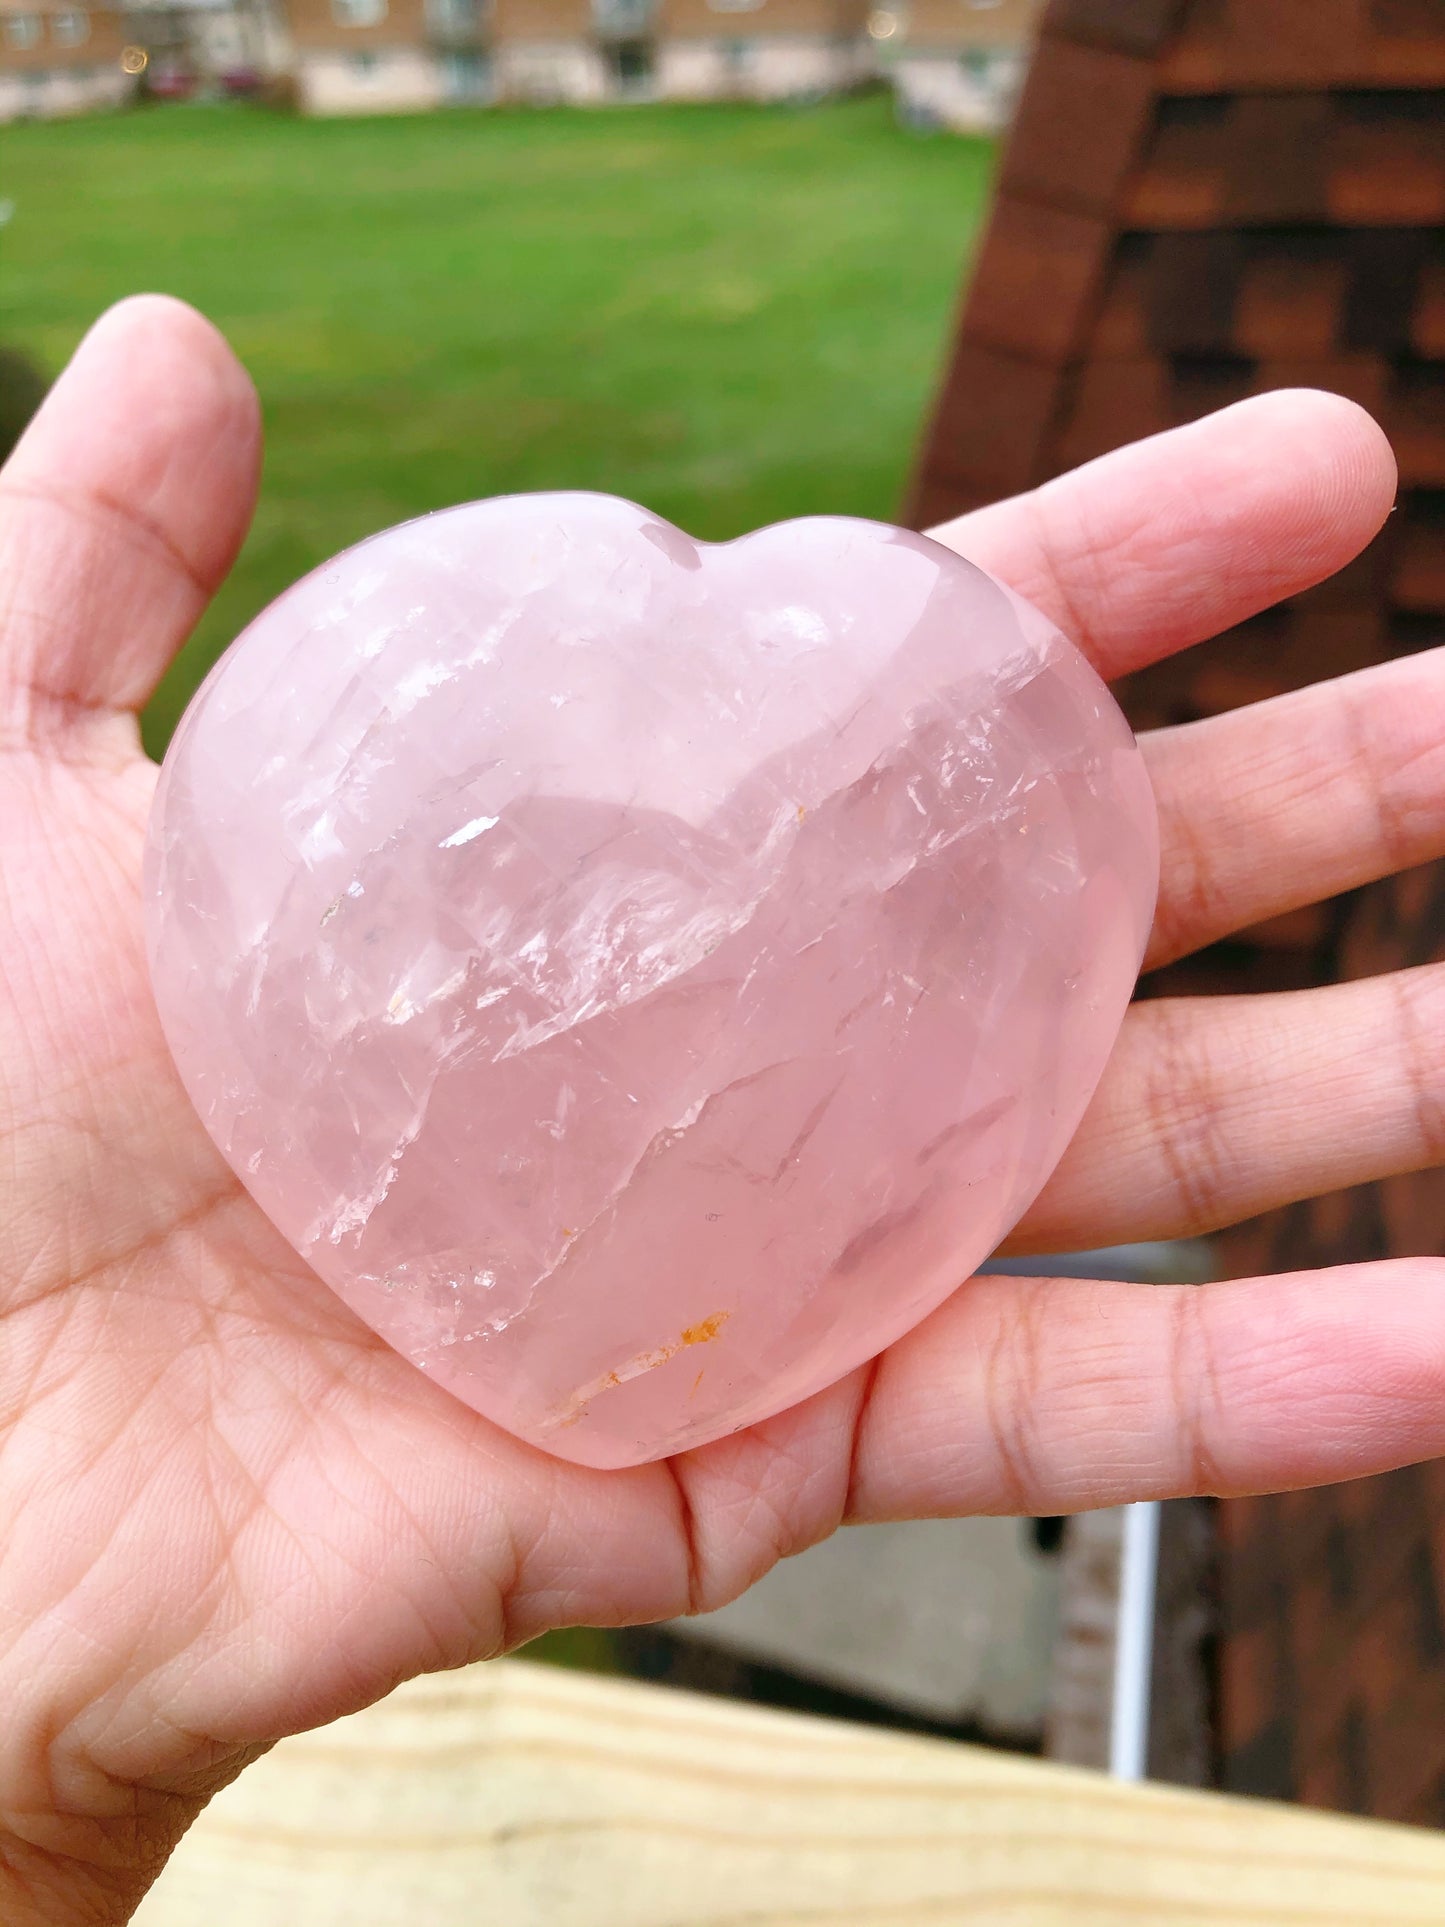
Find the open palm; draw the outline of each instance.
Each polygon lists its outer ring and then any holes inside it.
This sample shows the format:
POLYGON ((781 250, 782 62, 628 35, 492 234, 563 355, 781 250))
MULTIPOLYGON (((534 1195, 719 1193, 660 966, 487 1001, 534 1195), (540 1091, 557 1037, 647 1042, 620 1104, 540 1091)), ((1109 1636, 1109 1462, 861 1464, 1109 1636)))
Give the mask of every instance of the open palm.
MULTIPOLYGON (((250 385, 218 336, 179 304, 148 298, 115 309, 90 336, 5 471, 0 502, 0 1414, 0 1914, 10 1923, 124 1919, 207 1793, 278 1736, 362 1706, 407 1674, 493 1653, 551 1626, 649 1619, 716 1604, 845 1519, 982 1511, 1063 1511, 1148 1495, 1256 1489, 1361 1473, 1435 1453, 1445 1440, 1445 1264, 1417 1261, 1191 1290, 1014 1278, 975 1280, 883 1358, 786 1415, 668 1463, 603 1474, 552 1461, 463 1408, 375 1339, 279 1240, 208 1143, 169 1064, 146 982, 139 928, 139 858, 153 778, 132 718, 234 556, 253 505, 259 436, 250 385)), ((1190 1233, 1314 1191, 1429 1163, 1442 1151, 1445 978, 1430 970, 1294 996, 1136 1005, 1088 1119, 1015 1244, 1040 1251, 1190 1233)), ((1110 676, 1172 651, 1317 580, 1354 556, 1389 510, 1394 469, 1379 430, 1347 402, 1295 393, 1246 404, 939 532, 1046 608, 1110 676)), ((1150 962, 1162 962, 1254 921, 1445 851, 1445 656, 1436 653, 1147 741, 1165 831, 1164 884, 1150 962)))

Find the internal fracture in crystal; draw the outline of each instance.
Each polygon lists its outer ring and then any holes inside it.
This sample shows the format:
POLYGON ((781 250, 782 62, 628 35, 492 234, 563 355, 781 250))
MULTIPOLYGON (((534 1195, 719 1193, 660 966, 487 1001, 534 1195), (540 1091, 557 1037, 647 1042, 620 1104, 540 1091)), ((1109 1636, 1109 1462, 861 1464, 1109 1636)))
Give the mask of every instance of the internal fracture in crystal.
POLYGON ((205 1126, 262 1208, 326 1283, 431 1378, 501 1425, 558 1455, 603 1467, 652 1459, 714 1438, 795 1403, 878 1352, 959 1288, 1037 1194, 1073 1132, 1105 1065, 1136 976, 1157 885, 1157 837, 1150 787, 1128 727, 1082 656, 1036 611, 934 541, 876 524, 828 517, 778 525, 724 546, 698 543, 639 507, 597 495, 537 495, 472 504, 390 530, 325 565, 266 609, 221 661, 185 717, 167 757, 152 821, 146 896, 155 994, 176 1063, 205 1126))

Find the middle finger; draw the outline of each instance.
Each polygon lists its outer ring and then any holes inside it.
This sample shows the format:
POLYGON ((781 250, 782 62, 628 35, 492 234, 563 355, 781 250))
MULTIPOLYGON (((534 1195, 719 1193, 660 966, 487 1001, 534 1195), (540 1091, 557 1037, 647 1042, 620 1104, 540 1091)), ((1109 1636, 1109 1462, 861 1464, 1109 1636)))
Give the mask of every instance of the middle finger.
POLYGON ((1159 806, 1162 856, 1160 897, 1144 967, 1155 968, 1255 923, 1445 855, 1445 648, 1387 663, 1197 723, 1151 732, 1140 739, 1159 806))
POLYGON ((1361 981, 1284 994, 1161 999, 1132 1005, 1099 1089, 1061 1163, 1006 1245, 1011 1252, 1049 1252, 1197 1235, 1297 1200, 1429 1166, 1445 1159, 1445 965, 1432 965, 1361 981))

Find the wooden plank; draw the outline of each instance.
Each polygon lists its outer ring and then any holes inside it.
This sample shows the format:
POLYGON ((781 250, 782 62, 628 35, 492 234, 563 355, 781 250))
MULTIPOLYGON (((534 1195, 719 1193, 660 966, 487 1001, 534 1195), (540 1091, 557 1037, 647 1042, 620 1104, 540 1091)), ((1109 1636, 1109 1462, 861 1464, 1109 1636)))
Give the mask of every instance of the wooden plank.
POLYGON ((1308 91, 1319 87, 1423 89, 1445 84, 1445 44, 1440 35, 1439 0, 1192 0, 1179 31, 1163 48, 1157 73, 1161 93, 1174 94, 1308 91))
POLYGON ((1266 237, 1254 250, 1243 275, 1235 312, 1236 347, 1240 353, 1273 358, 1330 357, 1344 344, 1342 320, 1351 285, 1344 247, 1334 233, 1289 232, 1266 237))
POLYGON ((1430 520, 1411 518, 1404 523, 1399 540, 1390 585, 1391 600, 1402 610, 1445 614, 1445 543, 1440 526, 1430 520))
POLYGON ((409 1685, 366 1713, 281 1745, 211 1804, 136 1917, 138 1927, 271 1927, 280 1920, 320 1927, 477 1927, 1026 1927, 1393 1927, 1438 1925, 1445 1880, 1445 1838, 1169 1788, 1121 1788, 1097 1776, 997 1754, 502 1662, 409 1685))
POLYGON ((1107 268, 1099 311, 1087 347, 1088 356, 1100 359, 1138 359, 1152 353, 1150 331, 1154 238, 1146 235, 1125 235, 1119 239, 1107 268))
POLYGON ((1037 44, 1001 168, 1001 191, 1092 214, 1111 214, 1147 129, 1154 98, 1154 64, 1149 60, 1046 35, 1037 44))
POLYGON ((925 466, 933 479, 949 481, 995 499, 1025 489, 1039 479, 1040 456, 1054 411, 1059 384, 1058 372, 1044 365, 987 347, 969 338, 966 325, 956 344, 930 430, 925 466))
POLYGON ((1385 94, 1347 99, 1336 113, 1329 173, 1329 217, 1343 224, 1431 227, 1445 220, 1445 131, 1429 95, 1385 94))
POLYGON ((1422 271, 1411 328, 1411 346, 1415 355, 1427 359, 1445 359, 1445 253, 1440 252, 1438 240, 1434 257, 1427 262, 1422 271))
POLYGON ((1324 92, 1277 96, 1246 96, 1234 102, 1228 129, 1228 177, 1223 214, 1227 223, 1312 223, 1326 215, 1328 162, 1335 128, 1334 102, 1324 92))
POLYGON ((1113 236, 1110 224, 1103 219, 1021 199, 1005 193, 996 200, 975 269, 964 325, 967 335, 981 344, 1048 362, 1061 362, 1079 350, 1113 236))
POLYGON ((1126 53, 1149 56, 1157 54, 1175 32, 1184 9, 1184 0, 1131 0, 1122 7, 1117 0, 1053 0, 1042 22, 1042 34, 1072 39, 1126 53))
POLYGON ((1124 191, 1123 222, 1134 229, 1221 226, 1234 148, 1231 123, 1233 102, 1224 97, 1161 102, 1140 164, 1124 191))
POLYGON ((1232 88, 1307 89, 1344 85, 1364 68, 1365 0, 1226 0, 1223 31, 1232 88))
POLYGON ((1234 351, 1235 308, 1245 259, 1246 237, 1229 229, 1164 234, 1154 238, 1151 254, 1148 303, 1148 339, 1156 354, 1227 354, 1234 351))
POLYGON ((1381 228, 1432 228, 1445 221, 1445 129, 1428 92, 1384 91, 1366 94, 1307 92, 1280 95, 1220 94, 1191 98, 1161 97, 1141 162, 1122 186, 1124 223, 1131 228, 1273 227, 1324 224, 1381 228))
POLYGON ((1071 404, 1051 441, 1049 469, 1054 472, 1069 470, 1123 445, 1166 430, 1179 424, 1171 367, 1163 357, 1148 357, 1137 360, 1090 360, 1077 373, 1071 404))
POLYGON ((1394 446, 1402 484, 1434 490, 1445 488, 1445 365, 1437 363, 1398 364, 1379 417, 1394 446))

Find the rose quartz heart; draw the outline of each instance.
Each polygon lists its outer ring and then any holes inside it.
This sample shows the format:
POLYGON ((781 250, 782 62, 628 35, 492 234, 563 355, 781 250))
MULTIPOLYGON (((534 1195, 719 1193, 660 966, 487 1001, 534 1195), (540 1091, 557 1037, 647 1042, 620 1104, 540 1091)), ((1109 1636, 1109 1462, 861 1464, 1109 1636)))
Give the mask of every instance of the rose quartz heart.
POLYGON ((1054 1168, 1100 1076, 1130 995, 1153 907, 1158 845, 1151 793, 1132 735, 1098 678, 1046 618, 927 538, 859 520, 798 520, 714 547, 606 496, 540 495, 476 503, 389 530, 314 572, 262 613, 221 661, 186 714, 167 757, 152 820, 146 888, 154 985, 168 1042, 203 1123, 266 1214, 326 1281, 397 1351, 493 1421, 563 1457, 603 1467, 654 1459, 775 1413, 835 1380, 923 1319, 997 1245, 1054 1168))

